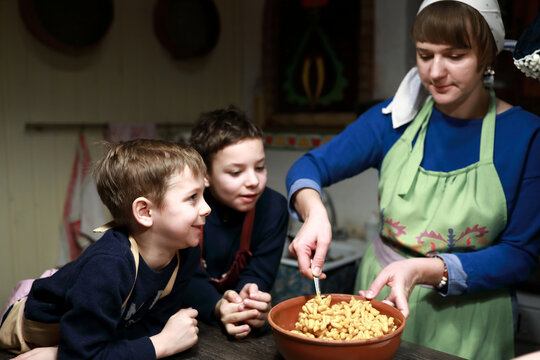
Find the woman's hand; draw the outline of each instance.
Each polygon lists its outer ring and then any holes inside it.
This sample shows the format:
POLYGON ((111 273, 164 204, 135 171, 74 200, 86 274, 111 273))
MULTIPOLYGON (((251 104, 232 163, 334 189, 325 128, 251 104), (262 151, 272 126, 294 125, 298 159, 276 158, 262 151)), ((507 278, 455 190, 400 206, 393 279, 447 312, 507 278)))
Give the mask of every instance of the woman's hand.
POLYGON ((31 351, 21 354, 14 358, 14 360, 57 360, 58 347, 39 347, 31 350, 31 351))
POLYGON ((190 308, 180 310, 169 318, 169 319, 160 333, 150 337, 155 349, 157 358, 161 358, 169 356, 191 348, 198 340, 198 331, 197 322, 196 318, 198 314, 197 310, 190 308))
POLYGON ((319 275, 322 280, 327 276, 321 272, 324 262, 331 240, 332 231, 326 210, 318 192, 312 189, 305 188, 300 190, 295 194, 294 205, 304 223, 289 246, 289 252, 297 258, 300 273, 309 278, 313 278, 313 275, 319 275))
POLYGON ((444 272, 444 263, 438 258, 413 258, 394 262, 388 265, 380 272, 367 291, 363 290, 359 290, 359 295, 372 299, 376 297, 385 285, 391 288, 390 294, 383 301, 395 307, 402 312, 406 319, 409 315, 408 299, 416 284, 437 285, 440 281, 444 272))
POLYGON ((272 298, 270 294, 259 290, 257 284, 251 283, 245 285, 240 292, 240 296, 243 300, 243 307, 245 310, 250 309, 256 310, 257 314, 253 313, 254 316, 246 320, 245 322, 254 328, 258 328, 263 326, 265 324, 269 310, 271 309, 271 302, 272 298))

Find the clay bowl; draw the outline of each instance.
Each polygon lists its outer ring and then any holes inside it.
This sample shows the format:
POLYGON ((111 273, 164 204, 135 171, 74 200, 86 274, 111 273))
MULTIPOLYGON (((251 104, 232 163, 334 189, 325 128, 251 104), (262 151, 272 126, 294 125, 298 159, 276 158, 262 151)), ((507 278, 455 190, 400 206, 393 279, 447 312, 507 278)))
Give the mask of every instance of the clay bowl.
MULTIPOLYGON (((394 317, 395 321, 398 326, 394 332, 380 337, 364 340, 330 340, 310 338, 290 332, 294 327, 301 309, 305 302, 314 297, 314 295, 297 297, 286 300, 274 306, 268 314, 268 321, 272 328, 273 336, 279 351, 286 360, 320 360, 337 359, 341 360, 354 359, 366 359, 379 360, 392 359, 399 347, 403 330, 406 324, 406 320, 401 312, 388 304, 375 300, 371 300, 371 305, 385 315, 394 317)), ((332 298, 331 304, 343 301, 350 301, 351 294, 330 294, 332 298)), ((366 300, 360 296, 353 296, 357 299, 366 300)))

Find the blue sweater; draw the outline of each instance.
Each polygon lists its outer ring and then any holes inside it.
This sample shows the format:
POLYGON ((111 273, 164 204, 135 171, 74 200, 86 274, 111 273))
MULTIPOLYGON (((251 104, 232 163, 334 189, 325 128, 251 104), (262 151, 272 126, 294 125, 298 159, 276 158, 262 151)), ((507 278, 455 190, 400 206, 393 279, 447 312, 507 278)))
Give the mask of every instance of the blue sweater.
MULTIPOLYGON (((209 276, 219 278, 231 268, 235 254, 239 247, 243 221, 246 213, 236 211, 217 202, 207 190, 204 196, 213 211, 206 219, 203 235, 203 257, 206 261, 208 274, 199 264, 196 274, 192 279, 188 288, 186 302, 199 311, 199 318, 208 323, 215 323, 213 316, 213 311, 217 302, 221 299, 222 295, 211 282, 209 276)), ((257 202, 250 248, 252 255, 233 290, 239 292, 245 284, 255 283, 261 291, 270 292, 277 275, 285 241, 288 222, 288 216, 286 200, 281 194, 267 187, 257 202)))
MULTIPOLYGON (((448 258, 450 278, 455 278, 455 282, 449 284, 449 293, 454 294, 506 287, 527 279, 538 264, 540 249, 540 118, 518 107, 514 107, 496 117, 494 163, 503 187, 507 203, 508 223, 493 246, 476 252, 442 255, 448 258)), ((327 186, 360 173, 369 168, 380 168, 383 158, 408 125, 393 130, 390 115, 383 115, 380 110, 391 101, 387 100, 367 111, 341 133, 326 144, 305 154, 289 170, 286 181, 289 195, 289 208, 292 215, 298 217, 290 202, 291 197, 299 188, 310 187, 320 191, 321 187, 327 186)), ((428 126, 422 167, 427 170, 447 172, 465 167, 478 161, 482 119, 463 120, 446 116, 434 108, 428 126)))
POLYGON ((110 229, 95 243, 89 247, 75 260, 67 264, 51 277, 35 280, 25 306, 25 317, 35 321, 50 323, 60 323, 61 336, 57 359, 156 359, 155 350, 149 337, 160 332, 170 316, 182 308, 185 288, 199 260, 196 248, 188 248, 180 251, 180 266, 174 286, 169 295, 154 303, 168 282, 177 262, 176 257, 161 271, 151 270, 141 257, 135 287, 123 311, 120 306, 126 300, 135 280, 135 265, 127 234, 119 229, 110 229))

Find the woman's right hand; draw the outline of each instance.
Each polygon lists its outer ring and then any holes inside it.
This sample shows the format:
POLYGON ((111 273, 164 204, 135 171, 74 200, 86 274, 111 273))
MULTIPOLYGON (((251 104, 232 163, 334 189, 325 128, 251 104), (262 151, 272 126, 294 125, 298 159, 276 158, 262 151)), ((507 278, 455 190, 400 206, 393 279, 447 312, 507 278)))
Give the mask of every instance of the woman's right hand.
POLYGON ((300 273, 309 278, 313 278, 313 275, 318 275, 322 280, 327 276, 322 271, 326 255, 331 241, 332 231, 330 222, 324 205, 318 192, 309 188, 305 188, 300 190, 295 194, 294 203, 295 208, 300 216, 305 222, 289 246, 289 252, 297 258, 300 273))

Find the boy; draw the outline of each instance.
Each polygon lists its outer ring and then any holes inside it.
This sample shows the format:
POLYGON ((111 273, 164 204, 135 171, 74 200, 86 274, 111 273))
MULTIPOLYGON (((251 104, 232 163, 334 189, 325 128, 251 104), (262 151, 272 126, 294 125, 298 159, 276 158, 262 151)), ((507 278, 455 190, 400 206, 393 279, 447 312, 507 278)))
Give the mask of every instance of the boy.
MULTIPOLYGON (((10 350, 41 352, 46 357, 65 359, 148 359, 165 357, 189 348, 196 343, 198 331, 196 318, 197 310, 181 309, 186 286, 200 259, 196 248, 205 220, 211 210, 203 198, 205 165, 195 150, 164 141, 140 139, 113 145, 105 156, 97 163, 94 173, 100 197, 113 216, 114 222, 99 240, 86 249, 78 259, 66 265, 51 277, 35 280, 27 300, 16 303, 11 309, 11 315, 24 309, 22 320, 23 338, 19 348, 10 350)), ((9 325, 9 313, 3 325, 9 325)))
POLYGON ((207 167, 208 188, 204 195, 213 211, 207 222, 201 242, 201 266, 189 286, 187 303, 198 310, 202 320, 210 323, 220 321, 229 335, 239 338, 245 337, 254 328, 260 328, 265 324, 268 311, 271 307, 270 291, 277 275, 286 235, 288 216, 285 197, 266 186, 267 178, 262 130, 246 118, 245 114, 234 106, 202 114, 192 130, 190 143, 201 154, 207 167))

